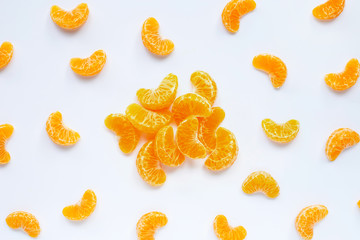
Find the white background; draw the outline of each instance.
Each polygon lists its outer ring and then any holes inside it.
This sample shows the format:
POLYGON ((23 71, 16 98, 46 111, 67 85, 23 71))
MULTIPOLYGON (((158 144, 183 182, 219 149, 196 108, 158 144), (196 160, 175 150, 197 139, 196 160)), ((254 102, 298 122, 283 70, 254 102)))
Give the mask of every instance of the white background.
POLYGON ((72 9, 80 2, 72 0, 56 1, 1 0, 0 5, 0 42, 9 41, 14 44, 15 51, 12 61, 0 74, 0 123, 11 123, 16 128, 7 146, 12 158, 9 164, 0 168, 0 239, 30 239, 27 235, 6 227, 5 218, 11 211, 22 210, 32 212, 40 222, 42 231, 38 239, 66 240, 136 239, 136 223, 143 213, 156 210, 166 214, 170 222, 156 234, 156 240, 216 240, 211 224, 217 214, 224 214, 233 226, 242 225, 247 229, 249 240, 275 239, 280 240, 299 239, 294 226, 295 217, 302 208, 312 204, 325 204, 329 210, 328 216, 316 226, 314 239, 360 239, 360 209, 355 205, 360 198, 360 145, 347 150, 334 162, 328 162, 324 152, 327 137, 337 128, 348 127, 360 132, 360 84, 343 93, 337 93, 328 88, 323 79, 326 73, 342 71, 349 59, 359 56, 360 35, 358 30, 360 1, 348 0, 344 11, 334 22, 318 22, 312 15, 312 9, 324 0, 257 0, 257 9, 242 18, 237 34, 229 34, 222 25, 221 13, 228 0, 116 0, 89 0, 90 16, 85 25, 76 32, 63 31, 53 23, 49 15, 50 7, 55 3, 66 9, 72 9), (240 149, 238 159, 230 169, 215 175, 203 167, 203 160, 187 160, 181 168, 167 171, 167 182, 159 189, 150 188, 137 174, 135 160, 140 146, 130 155, 126 156, 119 150, 116 137, 105 128, 103 121, 108 114, 124 112, 127 105, 135 101, 136 92, 140 87, 153 88, 170 72, 179 77, 179 95, 192 91, 189 75, 196 70, 203 70, 209 73, 219 85, 218 98, 215 104, 225 110, 226 118, 222 125, 235 133, 240 149), (163 59, 150 55, 141 42, 141 28, 144 20, 152 15, 159 21, 161 34, 175 42, 175 52, 163 59), (288 78, 281 89, 275 91, 265 73, 253 69, 252 58, 259 53, 270 53, 282 58, 288 68, 288 78), (255 170, 265 170, 272 174, 281 187, 280 196, 273 201, 261 194, 247 195, 242 192, 241 185, 246 176, 255 170), (46 118, 54 111, 61 111, 66 124, 80 133, 81 139, 75 146, 68 148, 58 147, 47 136, 45 129, 46 118), (269 117, 280 123, 293 118, 299 120, 301 125, 298 137, 288 145, 280 146, 269 141, 261 129, 261 120, 269 117), (86 57, 99 48, 105 50, 108 56, 106 65, 100 74, 90 79, 81 78, 70 70, 69 62, 72 57, 86 57), (83 222, 71 222, 62 216, 62 207, 78 201, 87 188, 93 189, 98 196, 98 204, 92 216, 83 222))

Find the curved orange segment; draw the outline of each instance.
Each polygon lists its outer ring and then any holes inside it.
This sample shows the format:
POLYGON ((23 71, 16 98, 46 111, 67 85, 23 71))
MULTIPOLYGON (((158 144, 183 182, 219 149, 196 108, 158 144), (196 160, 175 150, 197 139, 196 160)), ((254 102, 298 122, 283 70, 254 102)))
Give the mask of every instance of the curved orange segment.
POLYGON ((12 43, 8 42, 3 42, 1 46, 0 47, 0 69, 6 67, 12 58, 13 54, 13 47, 12 43))
POLYGON ((139 220, 137 224, 136 229, 138 240, 155 240, 154 236, 156 232, 156 230, 166 225, 168 221, 166 215, 160 212, 150 212, 148 213, 143 215, 139 220))
POLYGON ((9 124, 2 124, 4 125, 0 125, 0 165, 3 164, 7 164, 10 160, 11 158, 9 152, 7 151, 5 146, 7 141, 11 136, 14 130, 13 126, 9 124))
POLYGON ((223 109, 219 107, 214 107, 213 106, 211 115, 209 117, 199 118, 199 139, 203 145, 207 148, 207 150, 211 152, 211 151, 215 150, 216 146, 216 132, 218 128, 224 119, 225 117, 225 113, 223 109))
POLYGON ((217 86, 215 82, 208 73, 207 73, 203 71, 197 71, 192 74, 190 78, 191 82, 195 88, 195 93, 196 93, 203 97, 207 99, 211 105, 213 105, 215 101, 217 94, 217 86))
POLYGON ((351 129, 347 128, 341 128, 336 130, 335 130, 328 139, 325 150, 326 155, 330 161, 335 161, 342 151, 357 144, 360 140, 360 137, 358 133, 351 129))
POLYGON ((313 16, 318 19, 321 20, 329 20, 334 19, 339 16, 342 12, 344 8, 345 4, 345 0, 329 0, 323 4, 320 5, 313 9, 313 16))
POLYGON ((283 124, 278 124, 272 120, 270 119, 264 119, 262 122, 262 127, 267 137, 273 141, 280 143, 287 143, 293 140, 294 140, 298 133, 299 132, 300 124, 297 120, 290 120, 283 124))
POLYGON ((331 73, 326 75, 325 77, 325 81, 328 86, 334 90, 341 91, 346 90, 355 85, 359 77, 360 71, 360 64, 358 60, 356 59, 351 59, 347 64, 344 71, 340 73, 331 73))
POLYGON ((231 1, 227 3, 227 4, 223 10, 222 15, 222 20, 223 24, 228 31, 232 33, 234 33, 238 31, 240 23, 240 18, 244 15, 252 11, 256 8, 256 4, 254 0, 231 0, 231 1))
POLYGON ((62 119, 62 114, 58 111, 51 114, 50 115, 46 123, 46 130, 48 134, 48 135, 53 142, 57 144, 66 146, 70 145, 74 145, 80 138, 80 134, 75 131, 65 126, 62 119))
POLYGON ((254 57, 253 61, 253 65, 255 68, 265 72, 269 75, 271 81, 274 88, 279 88, 284 84, 287 77, 287 68, 284 62, 279 58, 275 56, 268 54, 262 54, 255 57, 254 57))
POLYGON ((73 205, 68 206, 64 208, 62 212, 63 214, 67 219, 77 221, 84 220, 90 216, 93 212, 95 209, 97 202, 97 198, 95 194, 92 190, 87 190, 83 195, 81 201, 73 205))
POLYGON ((247 177, 243 183, 242 188, 243 191, 247 194, 252 194, 257 192, 261 192, 265 194, 266 196, 270 198, 274 198, 278 197, 280 192, 280 188, 278 184, 274 178, 268 173, 263 171, 256 171, 258 172, 254 172, 247 177))
POLYGON ((35 238, 36 237, 40 234, 40 230, 41 231, 39 222, 33 214, 27 212, 21 211, 17 211, 8 215, 6 219, 6 222, 9 227, 13 229, 17 229, 20 228, 25 232, 31 237, 35 238))
POLYGON ((246 238, 247 232, 245 228, 241 226, 235 227, 231 227, 228 222, 226 217, 223 215, 217 215, 214 221, 213 225, 214 231, 218 239, 223 240, 242 240, 246 238))
POLYGON ((106 62, 106 55, 104 51, 102 50, 96 50, 90 57, 86 58, 72 58, 70 61, 70 66, 73 71, 78 74, 82 76, 93 76, 99 73, 103 68, 106 62))
POLYGON ((77 7, 70 11, 67 11, 55 5, 51 7, 50 14, 51 17, 54 22, 55 23, 60 27, 69 30, 73 30, 78 28, 84 24, 88 18, 89 13, 89 9, 86 3, 82 3, 77 6, 77 7))
POLYGON ((321 205, 312 205, 301 210, 296 219, 295 224, 296 229, 302 239, 307 240, 311 240, 313 237, 313 231, 314 225, 320 221, 325 218, 328 213, 328 209, 325 206, 321 205))

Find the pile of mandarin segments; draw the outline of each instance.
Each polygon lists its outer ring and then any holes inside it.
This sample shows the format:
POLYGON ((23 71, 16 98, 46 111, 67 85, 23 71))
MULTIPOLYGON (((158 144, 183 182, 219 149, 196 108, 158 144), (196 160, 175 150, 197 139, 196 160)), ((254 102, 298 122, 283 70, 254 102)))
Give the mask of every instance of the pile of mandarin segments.
MULTIPOLYGON (((217 83, 208 72, 200 71, 191 72, 190 82, 194 88, 193 92, 178 96, 178 77, 170 72, 152 89, 139 89, 136 93, 138 103, 132 103, 121 113, 111 113, 104 119, 105 126, 117 136, 119 149, 126 154, 133 153, 143 135, 148 141, 144 143, 138 153, 135 161, 139 177, 150 186, 157 187, 165 184, 167 174, 164 166, 177 168, 189 159, 204 159, 204 166, 211 172, 223 171, 231 167, 238 158, 239 147, 234 133, 221 125, 225 117, 225 112, 220 106, 216 106, 218 91, 217 83)), ((151 17, 144 21, 141 31, 142 44, 154 55, 165 56, 171 54, 175 48, 174 42, 159 35, 160 24, 155 18, 151 17)), ((249 174, 242 184, 242 191, 247 194, 262 193, 269 199, 276 199, 280 193, 280 187, 274 177, 265 171, 257 171, 249 174)), ((50 17, 58 27, 71 31, 79 28, 86 22, 90 12, 87 3, 81 3, 69 12, 58 6, 50 7, 50 17)), ((253 68, 266 72, 273 88, 281 88, 287 77, 287 66, 279 57, 269 54, 259 54, 253 58, 253 68)), ((50 139, 56 144, 66 146, 75 145, 80 139, 80 134, 65 125, 62 113, 57 111, 50 114, 47 120, 45 129, 50 139)), ((265 119, 260 123, 265 136, 276 143, 285 145, 295 139, 300 129, 299 121, 292 119, 284 123, 278 123, 271 119, 265 119)), ((296 229, 302 239, 308 240, 313 238, 314 225, 327 216, 328 210, 325 205, 315 204, 302 209, 294 219, 296 229)), ((360 142, 360 135, 354 130, 347 128, 339 128, 331 133, 324 147, 327 158, 332 162, 340 156, 342 151, 360 142)), ((233 34, 238 31, 241 18, 256 9, 255 0, 232 0, 224 7, 221 17, 225 29, 233 34)), ((348 61, 342 72, 326 74, 324 78, 326 84, 334 91, 344 91, 355 85, 359 77, 360 67, 359 61, 355 58, 348 61)), ((89 188, 83 194, 79 193, 79 201, 63 208, 63 216, 72 221, 82 221, 88 218, 96 208, 97 195, 89 188)), ((100 73, 106 62, 106 53, 102 50, 97 50, 86 58, 70 58, 70 67, 76 74, 89 77, 100 73)), ((153 240, 157 229, 165 226, 169 220, 164 213, 154 211, 143 215, 136 225, 137 239, 142 240, 153 240)), ((8 226, 14 229, 21 229, 31 237, 37 237, 41 232, 40 223, 33 214, 23 211, 10 212, 5 220, 8 226)), ((213 229, 218 239, 227 240, 238 240, 246 238, 247 232, 243 226, 232 227, 224 215, 219 215, 214 218, 213 229)), ((313 16, 321 21, 329 21, 341 15, 345 5, 345 0, 329 0, 313 9, 313 16)), ((5 145, 13 133, 14 127, 9 124, 2 124, 0 128, 0 164, 8 164, 11 158, 5 145)), ((5 68, 13 58, 14 46, 9 42, 2 42, 0 49, 0 68, 5 68)))

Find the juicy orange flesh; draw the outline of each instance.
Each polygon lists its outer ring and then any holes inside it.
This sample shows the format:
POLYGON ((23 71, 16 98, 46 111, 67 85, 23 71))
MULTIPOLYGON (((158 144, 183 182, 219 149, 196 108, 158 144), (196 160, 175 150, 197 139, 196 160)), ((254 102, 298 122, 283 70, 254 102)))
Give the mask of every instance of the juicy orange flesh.
POLYGON ((159 131, 156 136, 155 140, 156 152, 158 157, 162 164, 173 167, 177 167, 183 163, 185 159, 184 155, 180 152, 174 140, 174 132, 172 127, 170 126, 166 126, 159 130, 159 131))
POLYGON ((355 85, 359 77, 360 71, 360 64, 358 60, 356 59, 351 59, 347 64, 344 71, 340 73, 331 73, 326 75, 325 77, 325 81, 328 86, 335 90, 340 91, 346 90, 355 85))
POLYGON ((214 107, 210 116, 205 118, 199 118, 199 139, 204 146, 211 152, 211 151, 215 150, 216 146, 216 137, 215 135, 216 131, 224 119, 225 118, 225 114, 224 110, 219 107, 214 107))
POLYGON ((80 138, 80 135, 76 132, 75 131, 68 128, 63 124, 62 115, 60 112, 53 112, 49 117, 46 123, 46 130, 51 140, 57 144, 62 145, 72 145, 76 143, 80 138))
POLYGON ((334 131, 329 138, 326 144, 326 147, 325 151, 327 156, 330 161, 334 161, 340 154, 345 149, 355 145, 360 142, 360 137, 358 133, 348 128, 341 128, 334 131))
POLYGON ((179 126, 176 133, 176 142, 179 149, 181 153, 190 158, 195 159, 204 158, 206 155, 206 149, 204 145, 199 141, 198 136, 198 127, 199 123, 197 118, 192 116, 183 121, 179 126))
POLYGON ((81 201, 76 204, 68 206, 63 209, 63 214, 67 219, 72 220, 77 220, 75 221, 83 220, 87 218, 92 214, 95 209, 97 203, 97 199, 95 193, 91 190, 87 190, 84 194, 81 200, 81 201))
POLYGON ((136 162, 137 170, 142 179, 150 185, 153 186, 159 186, 163 184, 166 180, 166 176, 165 172, 162 168, 160 161, 156 155, 155 148, 155 144, 153 140, 151 140, 143 145, 138 154, 136 162))
POLYGON ((3 164, 7 164, 10 160, 11 158, 9 152, 7 151, 5 146, 7 141, 11 136, 13 132, 14 129, 12 125, 8 124, 2 124, 4 125, 0 125, 0 165, 3 164))
POLYGON ((164 56, 170 54, 174 49, 174 44, 171 40, 167 39, 162 39, 159 34, 159 24, 155 18, 151 17, 147 19, 146 19, 143 25, 142 30, 142 40, 144 45, 148 50, 154 54, 164 56))
POLYGON ((217 94, 217 86, 215 82, 208 73, 201 71, 195 71, 191 76, 191 82, 195 88, 195 93, 196 93, 205 98, 209 101, 210 105, 213 105, 215 101, 217 94))
POLYGON ((306 240, 311 240, 313 237, 313 231, 314 225, 320 221, 325 218, 328 213, 328 209, 325 206, 321 205, 314 205, 305 208, 301 210, 296 219, 295 225, 296 229, 301 237, 306 240))
POLYGON ((214 231, 217 237, 222 240, 242 240, 246 238, 247 232, 245 228, 241 226, 236 227, 234 228, 229 225, 227 219, 224 215, 219 215, 215 218, 213 226, 214 230, 214 231))
POLYGON ((168 107, 172 104, 175 99, 177 91, 178 85, 178 80, 177 76, 173 74, 169 74, 163 79, 158 88, 154 90, 150 89, 139 89, 137 92, 137 96, 139 101, 144 108, 151 110, 160 110, 168 107))
POLYGON ((15 229, 22 228, 24 232, 25 232, 31 237, 36 237, 40 234, 41 228, 40 230, 40 225, 38 221, 35 216, 30 213, 25 212, 21 211, 17 211, 12 213, 7 216, 6 221, 7 225, 11 228, 15 229))
POLYGON ((138 130, 134 127, 126 117, 125 115, 121 114, 110 114, 105 120, 105 124, 107 128, 113 131, 116 135, 120 137, 119 142, 119 146, 122 152, 127 153, 131 153, 136 147, 138 143, 140 138, 140 134, 138 130))
POLYGON ((139 240, 151 240, 155 239, 154 236, 156 232, 156 230, 166 225, 168 221, 166 215, 160 212, 151 212, 142 216, 139 220, 137 224, 136 228, 138 239, 139 240))
POLYGON ((254 172, 248 176, 244 182, 243 181, 242 189, 245 193, 250 194, 257 193, 255 192, 260 192, 264 193, 267 197, 272 198, 276 198, 279 194, 280 189, 278 184, 274 178, 268 173, 263 171, 257 171, 259 172, 254 172))
POLYGON ((256 8, 256 4, 254 0, 231 0, 225 7, 222 13, 222 20, 223 24, 228 31, 232 33, 234 33, 238 31, 240 22, 240 18, 244 15, 252 11, 256 8))
POLYGON ((72 70, 76 73, 83 76, 93 76, 99 73, 103 68, 106 62, 106 55, 104 51, 102 50, 96 50, 90 57, 86 58, 72 58, 70 61, 70 65, 72 70))
POLYGON ((262 54, 255 57, 254 56, 253 62, 253 66, 257 69, 261 70, 269 74, 272 84, 274 88, 278 88, 282 86, 284 83, 286 79, 287 75, 287 70, 286 66, 283 61, 279 58, 275 56, 268 54, 262 54))
POLYGON ((77 6, 77 7, 70 11, 63 10, 63 9, 57 6, 52 6, 52 7, 50 11, 50 15, 53 21, 59 26, 65 29, 67 29, 71 30, 76 29, 83 25, 86 21, 88 17, 89 13, 89 11, 88 7, 86 3, 82 3, 77 6))
POLYGON ((273 121, 270 119, 264 119, 262 122, 262 127, 266 135, 272 140, 279 143, 287 143, 293 140, 297 135, 299 131, 300 123, 296 120, 290 120, 287 122, 283 124, 278 124, 273 121))
POLYGON ((342 12, 344 8, 345 4, 345 0, 329 0, 323 4, 320 5, 313 9, 313 16, 320 20, 330 20, 335 18, 339 16, 342 12))
POLYGON ((6 66, 10 61, 13 55, 13 45, 9 42, 3 42, 1 46, 0 47, 0 69, 6 66))

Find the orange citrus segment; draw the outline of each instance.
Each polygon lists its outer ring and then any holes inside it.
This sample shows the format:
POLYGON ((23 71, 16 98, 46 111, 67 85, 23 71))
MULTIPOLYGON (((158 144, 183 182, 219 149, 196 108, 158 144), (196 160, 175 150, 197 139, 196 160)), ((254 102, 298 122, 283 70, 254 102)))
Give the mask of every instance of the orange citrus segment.
POLYGON ((238 145, 234 134, 230 131, 222 127, 219 127, 216 132, 216 146, 215 150, 211 153, 205 162, 205 165, 209 170, 216 171, 224 170, 228 168, 233 165, 237 158, 238 152, 238 145))
POLYGON ((215 219, 213 225, 214 231, 218 239, 223 240, 242 240, 246 238, 247 232, 245 228, 241 226, 235 227, 231 227, 228 222, 226 217, 223 215, 217 215, 215 219))
POLYGON ((9 124, 2 124, 4 125, 0 125, 0 165, 3 164, 7 164, 10 160, 11 158, 9 152, 6 150, 5 145, 7 141, 11 136, 14 130, 13 126, 9 124))
POLYGON ((330 161, 334 161, 339 155, 345 149, 355 145, 360 142, 360 137, 358 133, 348 128, 342 128, 335 130, 328 139, 325 150, 327 156, 330 161))
POLYGON ((359 77, 360 71, 360 64, 358 60, 356 59, 351 59, 347 64, 344 71, 340 73, 331 73, 326 75, 325 77, 325 81, 327 85, 333 89, 338 91, 342 91, 354 86, 357 81, 359 77))
POLYGON ((90 216, 93 212, 95 209, 97 201, 97 198, 95 194, 92 190, 87 190, 84 194, 81 200, 77 203, 76 204, 65 207, 62 212, 65 217, 70 220, 76 220, 74 221, 84 220, 90 216))
POLYGON ((6 221, 7 224, 10 228, 15 229, 22 228, 24 232, 26 232, 29 236, 34 238, 38 236, 40 233, 40 225, 38 221, 35 216, 30 213, 29 213, 22 211, 17 211, 12 213, 7 216, 6 221))
POLYGON ((119 142, 119 146, 122 152, 127 153, 131 153, 136 147, 139 141, 140 135, 139 131, 135 128, 133 126, 130 122, 126 117, 125 115, 121 114, 110 114, 105 120, 105 124, 107 128, 113 131, 116 135, 120 137, 119 142))
POLYGON ((158 110, 162 109, 167 108, 172 104, 176 96, 178 85, 178 80, 177 76, 173 74, 169 74, 163 79, 158 88, 153 90, 151 89, 139 89, 137 92, 137 96, 139 101, 144 108, 151 110, 158 110))
POLYGON ((146 109, 139 105, 139 104, 134 103, 130 105, 129 105, 126 110, 126 115, 128 119, 132 124, 133 126, 142 132, 150 134, 154 134, 158 132, 161 128, 167 125, 171 122, 172 118, 172 116, 170 112, 166 111, 162 111, 154 112, 146 109))
POLYGON ((103 68, 106 62, 106 55, 104 51, 102 50, 96 50, 90 57, 86 58, 72 58, 70 61, 70 65, 72 70, 76 73, 83 76, 93 76, 99 73, 103 68))
POLYGON ((320 221, 325 218, 328 213, 328 209, 325 206, 321 205, 313 205, 305 208, 301 210, 296 219, 295 224, 296 229, 303 240, 311 240, 313 237, 313 231, 314 225, 320 221))
POLYGON ((221 123, 224 119, 225 118, 225 114, 224 110, 219 107, 214 107, 210 116, 205 118, 199 118, 199 139, 203 145, 207 148, 207 150, 211 151, 215 150, 216 146, 216 137, 215 135, 216 131, 221 123))
POLYGON ((335 18, 339 16, 342 12, 344 8, 345 4, 345 0, 329 0, 323 4, 320 5, 313 9, 313 16, 320 20, 330 20, 335 18))
POLYGON ((174 49, 174 44, 171 40, 167 39, 162 39, 160 35, 159 34, 159 24, 158 22, 155 18, 151 17, 147 19, 146 19, 143 25, 141 34, 142 36, 142 40, 144 45, 148 50, 154 54, 158 55, 162 55, 162 56, 170 54, 174 49))
POLYGON ((240 18, 244 15, 252 11, 256 8, 256 4, 254 0, 230 0, 232 1, 228 2, 224 9, 222 13, 222 20, 223 24, 228 31, 232 33, 234 33, 238 31, 240 22, 240 18))
POLYGON ((153 140, 151 140, 143 145, 138 154, 136 162, 137 170, 142 179, 150 185, 153 186, 159 186, 165 183, 166 179, 166 175, 164 170, 162 168, 160 161, 156 155, 155 148, 155 144, 153 140))
POLYGON ((360 199, 357 203, 357 205, 360 209, 360 199))
POLYGON ((274 178, 268 173, 263 171, 256 171, 258 172, 254 172, 247 177, 243 183, 242 188, 243 191, 247 194, 252 194, 257 192, 261 192, 265 194, 267 197, 271 198, 275 198, 279 195, 280 189, 278 184, 274 178))
POLYGON ((215 82, 208 73, 201 71, 195 71, 191 76, 191 82, 195 88, 195 93, 196 93, 203 97, 207 99, 211 105, 213 105, 217 95, 217 86, 215 82))
POLYGON ((155 240, 154 236, 156 232, 156 230, 166 225, 168 221, 166 215, 160 212, 150 212, 148 213, 143 215, 139 220, 137 224, 136 228, 138 239, 139 240, 155 240))
POLYGON ((172 127, 170 126, 166 126, 161 129, 158 132, 155 139, 156 152, 158 157, 162 164, 169 166, 174 167, 180 166, 184 161, 185 159, 184 155, 180 152, 174 140, 174 132, 172 127))
POLYGON ((173 114, 176 124, 179 124, 189 116, 203 117, 207 117, 210 116, 211 112, 211 106, 207 100, 203 97, 197 94, 193 93, 189 93, 183 95, 179 97, 175 100, 171 110, 173 114))
POLYGON ((206 149, 204 145, 199 141, 198 136, 198 129, 199 123, 197 118, 193 116, 190 116, 182 122, 181 123, 178 127, 176 134, 176 142, 179 149, 181 153, 190 158, 195 159, 200 159, 206 157, 206 149))
POLYGON ((286 79, 287 75, 287 70, 286 66, 283 61, 279 58, 275 56, 268 54, 262 54, 255 57, 254 56, 253 62, 253 66, 257 69, 261 70, 269 74, 270 79, 274 88, 280 88, 284 83, 286 79))
POLYGON ((296 120, 290 120, 283 124, 278 124, 273 121, 270 119, 264 119, 262 122, 262 127, 267 137, 273 141, 280 143, 287 143, 293 140, 297 135, 299 131, 300 125, 300 123, 296 120))
POLYGON ((65 145, 65 146, 74 144, 80 139, 80 135, 76 131, 72 130, 65 126, 62 119, 62 114, 58 111, 51 114, 50 115, 46 123, 46 130, 51 140, 55 143, 61 145, 65 145))
POLYGON ((88 17, 89 13, 89 11, 88 7, 86 3, 82 3, 77 6, 77 7, 70 11, 63 10, 63 9, 55 5, 51 7, 50 14, 50 15, 52 19, 59 27, 70 30, 76 29, 83 25, 86 21, 88 17))
POLYGON ((0 69, 3 68, 8 65, 8 64, 12 58, 13 54, 13 45, 9 42, 3 42, 1 46, 0 47, 0 69))

